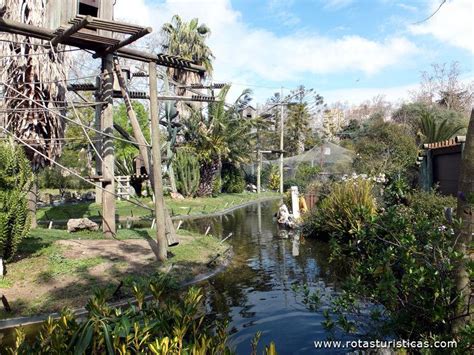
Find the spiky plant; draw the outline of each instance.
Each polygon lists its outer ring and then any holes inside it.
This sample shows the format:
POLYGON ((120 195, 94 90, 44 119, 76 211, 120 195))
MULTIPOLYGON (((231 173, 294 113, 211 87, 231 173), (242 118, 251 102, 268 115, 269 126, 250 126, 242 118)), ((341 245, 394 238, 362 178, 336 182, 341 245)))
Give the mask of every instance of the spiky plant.
POLYGON ((437 120, 437 117, 432 113, 427 111, 423 111, 420 115, 420 134, 424 143, 431 143, 443 141, 451 138, 464 129, 464 126, 459 124, 452 124, 447 118, 442 120, 437 120))
MULTIPOLYGON (((45 42, 34 38, 19 35, 5 34, 2 38, 9 41, 0 43, 2 56, 2 81, 6 83, 4 90, 4 106, 6 110, 6 126, 14 134, 33 146, 39 151, 51 159, 56 159, 61 153, 61 143, 56 139, 64 136, 64 121, 58 114, 64 115, 66 86, 62 81, 65 77, 64 70, 65 60, 64 53, 58 53, 63 49, 59 45, 55 51, 44 47, 45 42)), ((47 27, 47 15, 46 11, 47 3, 43 0, 4 0, 4 18, 32 25, 47 27)), ((27 149, 26 153, 35 171, 48 164, 48 160, 32 150, 27 149)))

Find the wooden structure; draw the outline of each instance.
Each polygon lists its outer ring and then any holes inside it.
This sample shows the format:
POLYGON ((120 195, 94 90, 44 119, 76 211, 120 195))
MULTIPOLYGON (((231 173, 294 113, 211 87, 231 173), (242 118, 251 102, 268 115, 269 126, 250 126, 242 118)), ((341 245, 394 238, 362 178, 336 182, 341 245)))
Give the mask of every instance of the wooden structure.
POLYGON ((457 196, 458 188, 458 183, 460 171, 460 166, 465 139, 464 135, 455 138, 440 142, 432 143, 423 145, 424 150, 419 155, 417 163, 420 169, 420 184, 421 188, 428 191, 438 184, 439 192, 445 195, 457 196))
MULTIPOLYGON (((96 91, 96 130, 102 133, 102 142, 96 146, 101 162, 98 167, 96 181, 101 184, 102 200, 103 231, 106 236, 112 236, 116 234, 115 215, 115 202, 114 145, 113 98, 118 96, 114 89, 115 73, 120 81, 120 93, 130 108, 130 97, 114 58, 119 57, 148 63, 150 93, 141 93, 139 99, 150 99, 151 132, 152 140, 151 148, 144 138, 132 109, 127 112, 134 128, 135 141, 145 162, 146 169, 150 177, 155 195, 155 214, 157 222, 157 240, 160 260, 166 259, 166 237, 169 245, 177 244, 176 234, 164 204, 161 168, 160 136, 158 114, 157 65, 181 69, 201 73, 205 71, 203 67, 192 62, 178 57, 161 54, 155 54, 132 49, 126 46, 153 31, 149 28, 113 21, 113 8, 114 0, 48 0, 47 5, 47 27, 41 27, 5 19, 0 16, 0 31, 35 38, 49 42, 51 49, 60 44, 95 52, 93 58, 102 58, 102 68, 100 77, 92 87, 89 83, 84 87, 78 86, 75 90, 92 89, 96 91)), ((172 96, 162 98, 172 100, 172 96)))
POLYGON ((116 179, 117 183, 116 190, 116 194, 118 199, 121 200, 121 199, 130 200, 130 192, 131 186, 130 182, 131 180, 130 176, 117 176, 116 179))

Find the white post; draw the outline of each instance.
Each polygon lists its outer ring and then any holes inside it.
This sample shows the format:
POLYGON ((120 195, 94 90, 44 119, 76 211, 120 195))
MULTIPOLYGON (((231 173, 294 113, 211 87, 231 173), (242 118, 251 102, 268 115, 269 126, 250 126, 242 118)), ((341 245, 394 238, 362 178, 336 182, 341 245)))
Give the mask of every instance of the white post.
POLYGON ((291 189, 291 196, 292 206, 293 216, 295 219, 299 219, 300 218, 299 203, 299 198, 298 187, 296 186, 292 186, 291 189))

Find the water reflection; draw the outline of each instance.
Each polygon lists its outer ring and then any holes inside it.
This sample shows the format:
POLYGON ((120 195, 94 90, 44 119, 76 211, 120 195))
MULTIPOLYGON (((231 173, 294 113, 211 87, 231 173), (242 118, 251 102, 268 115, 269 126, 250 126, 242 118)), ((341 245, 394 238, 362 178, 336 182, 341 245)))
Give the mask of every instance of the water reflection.
MULTIPOLYGON (((206 305, 210 314, 217 318, 229 319, 232 334, 231 343, 236 349, 238 354, 248 354, 250 350, 250 341, 257 331, 262 331, 261 346, 273 340, 276 344, 278 352, 283 354, 302 353, 315 353, 314 340, 326 340, 327 335, 321 324, 324 319, 321 312, 309 312, 291 289, 291 285, 306 283, 311 287, 323 288, 331 292, 335 289, 336 273, 329 266, 328 244, 304 238, 292 231, 278 229, 272 218, 277 208, 276 203, 264 203, 250 206, 225 216, 213 219, 212 234, 225 237, 230 233, 234 234, 228 241, 233 247, 235 256, 230 266, 223 272, 208 281, 203 285, 206 290, 206 305)), ((202 232, 210 224, 210 219, 186 221, 186 227, 202 232)))

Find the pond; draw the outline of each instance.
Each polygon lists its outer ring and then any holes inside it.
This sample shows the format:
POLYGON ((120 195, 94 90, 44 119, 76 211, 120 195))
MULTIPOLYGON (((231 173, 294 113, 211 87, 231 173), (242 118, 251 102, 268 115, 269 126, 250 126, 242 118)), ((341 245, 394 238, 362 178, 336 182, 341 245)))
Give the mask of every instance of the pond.
MULTIPOLYGON (((234 257, 228 268, 224 271, 202 284, 206 291, 206 302, 209 313, 220 319, 228 319, 232 335, 230 339, 238 354, 249 354, 251 349, 250 342, 258 330, 262 332, 260 347, 274 340, 278 353, 284 354, 315 353, 314 341, 327 339, 328 334, 322 325, 324 319, 322 311, 310 312, 301 299, 292 289, 292 285, 308 284, 310 288, 322 289, 328 294, 335 293, 336 273, 328 266, 329 252, 327 243, 302 238, 298 235, 280 231, 273 219, 273 215, 277 208, 276 202, 265 202, 242 208, 222 217, 202 219, 185 222, 184 228, 202 232, 210 227, 210 233, 224 237, 233 234, 227 241, 233 246, 234 257)), ((326 349, 324 353, 331 352, 326 349)))
MULTIPOLYGON (((294 291, 292 286, 307 284, 310 289, 317 289, 330 296, 337 292, 337 273, 329 264, 329 252, 327 243, 304 238, 297 233, 279 230, 273 219, 273 215, 277 209, 277 201, 252 204, 219 217, 206 217, 183 221, 183 228, 202 233, 209 229, 210 234, 227 239, 233 250, 233 257, 229 266, 220 273, 198 284, 205 290, 207 312, 212 319, 228 320, 231 334, 230 345, 240 354, 249 354, 251 350, 251 341, 257 331, 262 331, 258 353, 262 353, 263 347, 274 340, 279 354, 296 354, 315 353, 314 341, 327 340, 328 334, 322 325, 324 320, 322 309, 327 308, 327 303, 315 311, 309 311, 307 306, 303 304, 301 294, 294 291)), ((13 333, 11 328, 3 333, 5 344, 13 342, 13 333)), ((38 329, 38 323, 28 326, 25 330, 32 336, 38 329)), ((355 338, 340 333, 336 335, 339 340, 350 340, 355 338)), ((344 350, 326 349, 321 353, 346 353, 344 350)))

